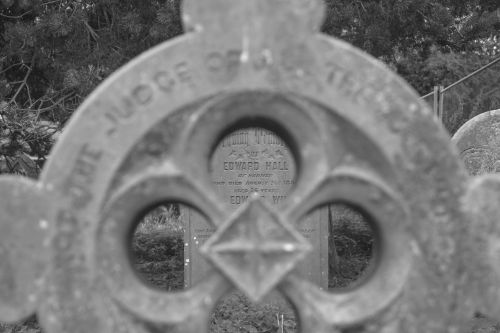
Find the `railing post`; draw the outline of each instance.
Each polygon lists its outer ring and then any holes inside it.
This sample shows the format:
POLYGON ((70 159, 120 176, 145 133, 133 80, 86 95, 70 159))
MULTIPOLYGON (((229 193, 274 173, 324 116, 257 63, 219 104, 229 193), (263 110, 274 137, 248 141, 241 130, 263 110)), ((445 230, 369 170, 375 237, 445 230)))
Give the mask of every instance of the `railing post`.
POLYGON ((440 86, 434 86, 433 97, 433 112, 440 121, 444 120, 443 119, 443 89, 444 89, 442 85, 438 85, 440 86))
POLYGON ((433 93, 433 112, 436 116, 438 115, 439 101, 439 86, 434 86, 433 93))
POLYGON ((444 101, 444 90, 443 92, 444 87, 441 85, 439 86, 438 87, 438 99, 439 101, 438 108, 437 112, 438 111, 437 115, 439 120, 442 122, 443 122, 444 104, 443 99, 444 101))

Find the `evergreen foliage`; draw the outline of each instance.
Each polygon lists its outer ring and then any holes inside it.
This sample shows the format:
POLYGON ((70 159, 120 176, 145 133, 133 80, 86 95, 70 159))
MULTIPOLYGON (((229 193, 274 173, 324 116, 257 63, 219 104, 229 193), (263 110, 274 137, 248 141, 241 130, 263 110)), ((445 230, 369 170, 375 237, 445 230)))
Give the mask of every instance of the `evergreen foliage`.
MULTIPOLYGON (((327 18, 323 28, 326 33, 340 37, 361 48, 383 61, 402 76, 422 95, 432 92, 434 86, 439 85, 447 86, 500 56, 500 2, 495 0, 326 0, 328 11, 327 18)), ((445 96, 445 113, 443 121, 446 128, 452 133, 467 120, 479 113, 500 107, 500 64, 490 70, 447 92, 445 96)))
POLYGON ((447 78, 440 72, 438 76, 432 72, 434 59, 442 54, 455 54, 465 57, 479 55, 487 60, 498 54, 500 46, 496 39, 500 34, 500 3, 495 0, 368 0, 362 1, 340 0, 326 0, 328 9, 327 18, 323 28, 326 33, 340 37, 357 46, 390 65, 422 94, 432 91, 432 87, 443 83, 447 78))
MULTIPOLYGON (((86 96, 113 71, 140 53, 159 43, 182 33, 179 0, 0 0, 0 172, 16 172, 32 175, 40 168, 63 125, 86 96), (31 167, 21 161, 34 160, 37 165, 31 167)), ((499 55, 500 4, 495 0, 325 0, 328 12, 323 28, 324 33, 339 37, 363 49, 383 61, 405 78, 422 94, 432 91, 434 85, 451 83, 499 55)), ((456 111, 451 112, 447 125, 452 130, 469 117, 498 104, 498 68, 455 93, 460 99, 456 111)))
POLYGON ((112 72, 140 53, 167 39, 182 33, 179 11, 179 2, 174 0, 143 1, 138 0, 0 0, 0 172, 31 174, 33 170, 27 170, 17 161, 27 157, 37 162, 36 170, 41 167, 57 135, 67 120, 88 94, 112 72))

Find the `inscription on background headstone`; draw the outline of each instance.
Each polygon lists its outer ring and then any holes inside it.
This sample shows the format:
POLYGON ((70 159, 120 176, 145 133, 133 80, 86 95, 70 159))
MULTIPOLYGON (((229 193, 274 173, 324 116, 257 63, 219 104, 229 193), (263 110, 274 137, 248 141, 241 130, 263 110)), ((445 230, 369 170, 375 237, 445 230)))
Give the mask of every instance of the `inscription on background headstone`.
MULTIPOLYGON (((212 182, 221 199, 236 209, 246 202, 251 194, 255 193, 272 205, 278 207, 286 200, 295 183, 297 170, 292 153, 283 140, 270 131, 260 128, 246 128, 232 133, 224 138, 219 144, 215 150, 211 160, 211 168, 212 182)), ((320 209, 307 217, 301 224, 299 231, 310 241, 314 248, 307 258, 301 262, 297 269, 299 273, 326 290, 328 283, 328 209, 320 209)), ((209 267, 197 250, 215 231, 200 214, 192 210, 188 210, 184 215, 186 216, 185 285, 190 286, 201 280, 209 267)))
POLYGON ((478 175, 488 173, 493 173, 500 172, 500 109, 483 113, 474 117, 461 126, 452 138, 452 142, 457 146, 461 157, 468 171, 472 175, 478 175))

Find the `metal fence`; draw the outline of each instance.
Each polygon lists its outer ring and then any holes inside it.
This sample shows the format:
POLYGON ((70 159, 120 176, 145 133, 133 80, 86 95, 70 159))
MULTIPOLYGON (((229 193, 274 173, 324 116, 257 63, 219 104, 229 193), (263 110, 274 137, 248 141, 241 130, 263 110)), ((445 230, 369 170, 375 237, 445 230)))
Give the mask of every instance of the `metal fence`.
POLYGON ((433 91, 422 97, 432 108, 436 116, 440 119, 447 130, 452 134, 462 125, 468 120, 477 115, 484 112, 500 108, 500 57, 489 63, 448 86, 435 86, 433 91), (488 84, 483 83, 488 81, 488 84))

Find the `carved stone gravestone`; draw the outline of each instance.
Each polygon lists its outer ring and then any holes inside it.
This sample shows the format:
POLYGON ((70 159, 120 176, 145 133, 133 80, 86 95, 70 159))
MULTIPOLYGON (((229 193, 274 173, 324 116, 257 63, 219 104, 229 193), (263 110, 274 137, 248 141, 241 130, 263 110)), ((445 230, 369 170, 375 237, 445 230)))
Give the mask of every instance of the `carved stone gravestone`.
MULTIPOLYGON (((212 181, 217 193, 231 210, 235 210, 247 201, 253 195, 257 195, 273 206, 280 207, 286 199, 296 182, 297 170, 291 150, 282 139, 274 133, 262 128, 245 128, 229 134, 221 140, 213 152, 210 169, 212 181)), ((327 208, 316 209, 301 221, 298 229, 301 233, 312 245, 312 251, 298 264, 297 272, 323 289, 328 289, 329 246, 328 241, 329 216, 327 208)), ((216 230, 199 214, 195 210, 187 209, 183 215, 186 220, 185 249, 185 284, 187 288, 202 279, 210 267, 198 250, 216 230)))
POLYGON ((477 115, 462 125, 452 138, 452 142, 457 146, 461 157, 464 162, 467 169, 471 175, 479 175, 489 173, 495 173, 500 172, 500 110, 493 110, 477 115))
MULTIPOLYGON (((478 311, 498 318, 500 311, 500 204, 500 175, 469 176, 443 128, 435 120, 428 107, 409 86, 380 63, 346 43, 320 34, 323 0, 183 0, 186 34, 148 51, 118 71, 90 96, 71 119, 37 181, 9 176, 0 176, 0 321, 15 321, 36 313, 46 333, 94 333, 208 332, 209 316, 219 300, 236 288, 257 302, 276 290, 294 305, 301 332, 456 332, 478 311), (158 290, 139 277, 131 260, 131 236, 143 212, 165 202, 182 202, 201 213, 215 231, 199 250, 211 267, 203 280, 180 292, 158 290), (322 290, 295 270, 314 247, 299 229, 304 218, 313 208, 333 202, 348 204, 369 216, 375 235, 375 257, 367 275, 355 287, 339 292, 322 290), (227 134, 248 128, 262 128, 278 134, 290 149, 295 166, 295 182, 283 203, 276 205, 254 194, 234 209, 231 203, 232 189, 226 194, 214 183, 225 166, 211 167, 215 150, 227 134)), ((285 165, 276 163, 277 172, 285 165)))

